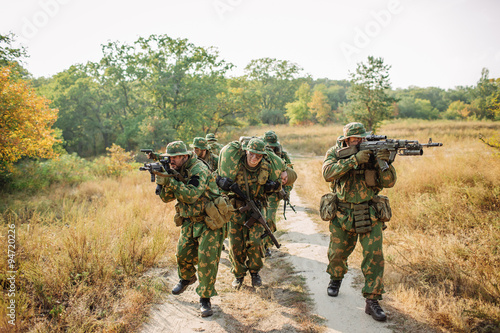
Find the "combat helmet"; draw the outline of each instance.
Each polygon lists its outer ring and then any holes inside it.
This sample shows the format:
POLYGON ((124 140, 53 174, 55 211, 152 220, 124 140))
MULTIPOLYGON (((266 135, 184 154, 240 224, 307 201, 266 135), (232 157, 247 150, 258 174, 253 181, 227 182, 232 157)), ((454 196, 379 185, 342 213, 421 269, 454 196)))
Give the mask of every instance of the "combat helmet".
POLYGON ((216 136, 215 138, 215 134, 211 133, 208 133, 205 138, 207 138, 205 139, 209 142, 213 141, 217 141, 216 136))
POLYGON ((208 144, 206 139, 202 137, 195 137, 192 144, 190 144, 190 147, 195 148, 197 148, 203 150, 207 150, 209 149, 208 144))
POLYGON ((265 131, 264 140, 268 146, 275 147, 279 147, 280 145, 278 141, 278 138, 275 132, 271 130, 266 132, 265 131))
POLYGON ((266 154, 265 148, 266 144, 261 138, 252 138, 248 143, 243 149, 256 154, 266 154))
POLYGON ((338 138, 338 140, 343 141, 351 137, 364 138, 368 135, 365 128, 363 124, 358 122, 353 122, 346 124, 343 129, 343 133, 344 135, 338 138))
POLYGON ((163 157, 166 156, 174 156, 185 155, 189 155, 190 153, 187 149, 187 148, 186 144, 182 141, 176 141, 169 143, 166 148, 166 153, 159 155, 163 157))

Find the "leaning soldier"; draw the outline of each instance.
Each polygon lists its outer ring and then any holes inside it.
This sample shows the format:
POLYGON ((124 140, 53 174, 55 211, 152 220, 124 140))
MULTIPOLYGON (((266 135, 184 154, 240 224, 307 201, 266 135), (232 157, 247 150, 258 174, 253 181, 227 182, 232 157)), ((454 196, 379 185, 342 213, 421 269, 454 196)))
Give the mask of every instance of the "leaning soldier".
POLYGON ((244 193, 260 207, 262 214, 265 218, 265 209, 269 195, 281 189, 281 184, 287 182, 287 176, 282 161, 277 156, 271 157, 266 150, 264 141, 259 138, 251 138, 244 147, 237 141, 225 146, 220 155, 219 164, 219 176, 217 183, 222 190, 228 192, 235 210, 228 226, 229 234, 229 253, 232 266, 231 271, 234 275, 235 279, 232 284, 233 288, 240 289, 248 271, 251 276, 252 287, 258 287, 262 285, 262 281, 259 272, 263 266, 263 246, 261 237, 265 231, 264 227, 258 222, 248 229, 244 224, 250 217, 250 211, 241 212, 237 209, 246 205, 242 199, 231 192, 230 186, 235 182, 244 193), (279 166, 275 167, 272 158, 279 160, 279 166), (233 143, 237 149, 231 151, 233 143), (233 171, 235 176, 228 177, 233 171), (238 155, 240 151, 243 155, 238 155))
POLYGON ((212 172, 216 171, 218 166, 218 156, 214 155, 209 149, 208 144, 206 139, 202 137, 195 137, 190 147, 194 149, 194 151, 198 157, 200 159, 206 163, 209 168, 212 172))
POLYGON ((218 141, 214 134, 212 133, 208 133, 205 137, 208 143, 209 150, 211 151, 214 156, 218 156, 223 146, 223 145, 217 142, 218 141))
POLYGON ((389 150, 381 150, 374 157, 369 150, 364 150, 343 159, 339 159, 336 154, 339 149, 355 146, 362 142, 367 135, 364 125, 356 122, 344 126, 343 135, 338 138, 337 145, 329 149, 326 154, 322 169, 324 179, 328 182, 336 198, 332 206, 336 206, 336 211, 332 211, 330 225, 330 242, 328 252, 329 263, 326 271, 331 277, 327 290, 328 295, 334 297, 338 295, 342 280, 348 269, 347 260, 359 240, 363 250, 363 259, 361 266, 365 281, 362 293, 366 300, 365 312, 378 321, 385 321, 387 317, 379 303, 384 292, 383 278, 384 268, 384 259, 382 250, 384 221, 381 217, 377 207, 372 203, 379 198, 378 193, 384 188, 394 187, 396 180, 396 171, 392 165, 383 173, 374 161, 375 158, 389 162, 389 150))
MULTIPOLYGON (((284 192, 272 193, 268 198, 268 206, 266 212, 266 217, 269 227, 273 233, 277 231, 276 220, 276 215, 279 205, 280 201, 283 199, 281 193, 288 195, 293 187, 292 185, 287 185, 283 187, 284 192)), ((283 150, 281 145, 275 132, 273 130, 265 132, 264 139, 266 146, 270 148, 276 155, 283 159, 286 166, 293 169, 293 166, 289 157, 287 153, 283 150)), ((264 244, 265 256, 267 257, 271 256, 270 248, 272 247, 272 243, 269 237, 264 240, 264 244)))
POLYGON ((210 298, 216 295, 215 284, 221 252, 223 239, 223 224, 219 223, 214 225, 213 220, 207 214, 209 204, 219 200, 221 196, 217 186, 215 176, 202 161, 198 160, 195 153, 188 150, 183 141, 176 141, 168 144, 166 148, 166 153, 161 155, 170 157, 170 167, 182 176, 182 181, 172 177, 161 177, 170 175, 174 172, 168 169, 166 173, 158 173, 157 182, 161 187, 160 198, 167 203, 176 200, 174 221, 181 229, 176 252, 179 281, 172 290, 172 294, 178 295, 184 292, 186 288, 197 280, 196 273, 198 273, 199 284, 195 290, 200 297, 200 308, 202 317, 212 316, 213 312, 211 306, 210 298))

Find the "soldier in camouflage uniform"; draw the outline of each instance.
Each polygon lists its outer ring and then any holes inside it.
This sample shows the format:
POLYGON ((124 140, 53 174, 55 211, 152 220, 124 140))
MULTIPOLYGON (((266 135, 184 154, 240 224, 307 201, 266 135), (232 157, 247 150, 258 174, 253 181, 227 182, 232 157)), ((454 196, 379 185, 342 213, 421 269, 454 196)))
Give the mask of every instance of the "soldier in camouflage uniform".
POLYGON ((208 145, 210 150, 214 156, 218 156, 223 146, 223 145, 217 142, 217 139, 213 133, 209 133, 206 135, 206 139, 208 143, 208 145))
MULTIPOLYGON (((371 152, 366 150, 361 151, 345 159, 338 159, 336 153, 338 149, 358 144, 363 141, 367 134, 362 123, 350 123, 344 126, 344 135, 338 138, 337 146, 329 149, 326 154, 322 169, 324 179, 331 184, 332 191, 337 194, 337 211, 330 223, 330 243, 328 253, 329 264, 326 271, 331 277, 327 290, 329 296, 337 297, 342 279, 347 271, 347 259, 354 249, 358 239, 363 249, 363 260, 361 266, 365 279, 365 283, 362 291, 366 301, 365 313, 372 315, 375 320, 386 321, 386 316, 378 302, 385 291, 383 283, 384 261, 382 248, 384 223, 379 220, 376 210, 371 201, 383 188, 389 188, 394 186, 396 181, 396 172, 393 166, 382 173, 370 159, 371 152), (371 231, 361 228, 357 229, 360 223, 369 222, 371 231), (372 175, 376 175, 374 179, 370 181, 366 176, 369 169, 373 171, 372 175), (362 217, 357 213, 362 208, 366 214, 362 217), (370 187, 367 183, 372 183, 370 187)), ((376 157, 384 161, 389 161, 389 150, 380 150, 376 157)))
POLYGON ((174 219, 177 225, 181 227, 180 235, 177 247, 177 259, 179 282, 172 290, 173 295, 179 295, 190 285, 196 281, 196 271, 198 274, 199 284, 196 291, 200 298, 200 308, 202 317, 210 316, 214 313, 211 308, 210 298, 216 295, 215 284, 221 252, 223 239, 223 228, 212 230, 205 222, 206 217, 205 204, 221 196, 215 180, 215 176, 202 161, 198 160, 196 154, 187 150, 186 145, 181 141, 176 141, 168 144, 164 156, 169 156, 171 168, 179 172, 185 178, 185 183, 174 178, 157 177, 157 182, 161 187, 160 198, 167 203, 177 199, 175 207, 176 213, 174 219))
MULTIPOLYGON (((273 150, 276 155, 283 159, 283 160, 287 167, 293 168, 291 161, 287 153, 283 150, 281 145, 278 141, 278 138, 275 132, 271 130, 266 132, 264 136, 264 141, 266 142, 266 146, 273 150)), ((279 193, 272 193, 268 198, 268 202, 267 213, 266 217, 269 227, 273 233, 277 230, 276 221, 276 215, 281 199, 282 199, 279 193)), ((269 237, 264 240, 265 257, 271 256, 270 248, 272 247, 272 242, 269 237)), ((282 186, 286 193, 290 193, 290 192, 294 186, 282 186)))
POLYGON ((212 172, 217 170, 218 162, 218 155, 214 155, 209 149, 208 144, 206 139, 202 137, 195 137, 192 144, 189 146, 194 149, 194 151, 198 157, 200 159, 206 163, 209 168, 212 172))
MULTIPOLYGON (((239 290, 248 271, 251 276, 252 287, 258 287, 262 285, 262 281, 259 272, 263 266, 263 252, 261 235, 265 234, 262 224, 256 223, 250 228, 243 226, 250 217, 248 212, 242 213, 236 209, 229 223, 229 252, 232 265, 231 271, 235 277, 232 286, 239 290)), ((245 154, 237 163, 238 172, 234 181, 249 198, 255 200, 256 204, 262 207, 262 216, 266 216, 265 211, 268 196, 272 193, 280 190, 282 181, 286 183, 286 172, 281 173, 281 178, 274 181, 270 180, 272 171, 270 162, 267 158, 264 141, 259 138, 253 138, 244 146, 245 154)), ((229 192, 229 187, 233 182, 231 178, 222 177, 218 179, 218 186, 223 190, 229 192)), ((237 209, 246 203, 229 193, 232 198, 233 206, 237 209)), ((221 155, 219 170, 225 170, 223 163, 234 163, 225 159, 221 155)))

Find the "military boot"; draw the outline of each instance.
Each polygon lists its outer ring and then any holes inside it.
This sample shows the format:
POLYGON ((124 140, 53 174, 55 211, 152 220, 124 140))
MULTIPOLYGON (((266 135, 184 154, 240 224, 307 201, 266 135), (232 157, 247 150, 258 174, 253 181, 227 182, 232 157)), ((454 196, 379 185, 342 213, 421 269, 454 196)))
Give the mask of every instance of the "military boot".
POLYGON ((189 285, 193 284, 197 280, 196 275, 192 275, 194 276, 190 279, 188 280, 180 280, 177 284, 172 290, 172 294, 177 295, 178 295, 184 292, 189 285))
POLYGON ((242 278, 236 278, 232 283, 232 287, 235 289, 239 290, 241 288, 244 278, 245 277, 240 277, 242 278))
POLYGON ((201 316, 204 317, 212 316, 213 315, 213 311, 211 307, 211 305, 210 298, 200 298, 200 306, 201 316))
POLYGON ((380 321, 384 321, 388 318, 387 317, 385 313, 379 304, 377 300, 366 299, 366 303, 365 312, 366 313, 372 316, 375 320, 380 321))
POLYGON ((337 297, 338 295, 342 280, 335 280, 331 279, 329 284, 327 290, 328 295, 332 297, 337 297))
POLYGON ((260 276, 258 272, 254 272, 256 273, 251 273, 251 279, 253 288, 254 287, 258 287, 262 286, 262 281, 260 276))

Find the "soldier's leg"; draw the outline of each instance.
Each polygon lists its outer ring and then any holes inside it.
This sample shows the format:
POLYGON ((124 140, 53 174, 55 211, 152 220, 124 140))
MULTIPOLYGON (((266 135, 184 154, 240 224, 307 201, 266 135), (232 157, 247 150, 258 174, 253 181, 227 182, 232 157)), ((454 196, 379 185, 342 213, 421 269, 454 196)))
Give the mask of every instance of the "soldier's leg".
POLYGON ((198 251, 198 274, 199 284, 196 290, 197 294, 202 298, 209 298, 217 295, 215 288, 215 284, 217 275, 224 237, 224 232, 223 228, 216 230, 212 230, 207 228, 200 236, 198 239, 199 244, 198 251))
POLYGON ((249 230, 242 224, 237 222, 240 221, 245 222, 245 216, 239 213, 234 213, 230 220, 228 224, 229 252, 229 256, 232 266, 231 271, 235 276, 237 278, 241 278, 245 276, 247 271, 247 267, 245 262, 247 257, 247 253, 246 244, 248 237, 249 230))
POLYGON ((331 222, 330 229, 330 240, 328 254, 329 263, 327 267, 327 272, 333 280, 342 280, 348 269, 347 262, 348 258, 353 251, 356 245, 358 234, 347 232, 340 227, 331 222))
POLYGON ((364 297, 368 299, 380 300, 384 292, 383 276, 384 270, 383 241, 382 222, 377 221, 372 223, 372 230, 368 233, 360 235, 360 242, 363 248, 363 260, 361 266, 362 271, 365 277, 365 284, 362 290, 364 297))
POLYGON ((197 250, 198 248, 198 240, 193 237, 193 224, 188 221, 181 226, 181 230, 177 246, 177 254, 176 252, 178 271, 178 275, 181 280, 189 280, 195 275, 196 271, 196 266, 198 262, 197 250))
POLYGON ((250 230, 248 239, 246 244, 247 256, 247 260, 246 265, 251 273, 255 273, 260 271, 263 266, 263 262, 262 258, 263 250, 262 252, 263 241, 261 237, 264 233, 265 229, 261 224, 255 223, 253 227, 250 230))

